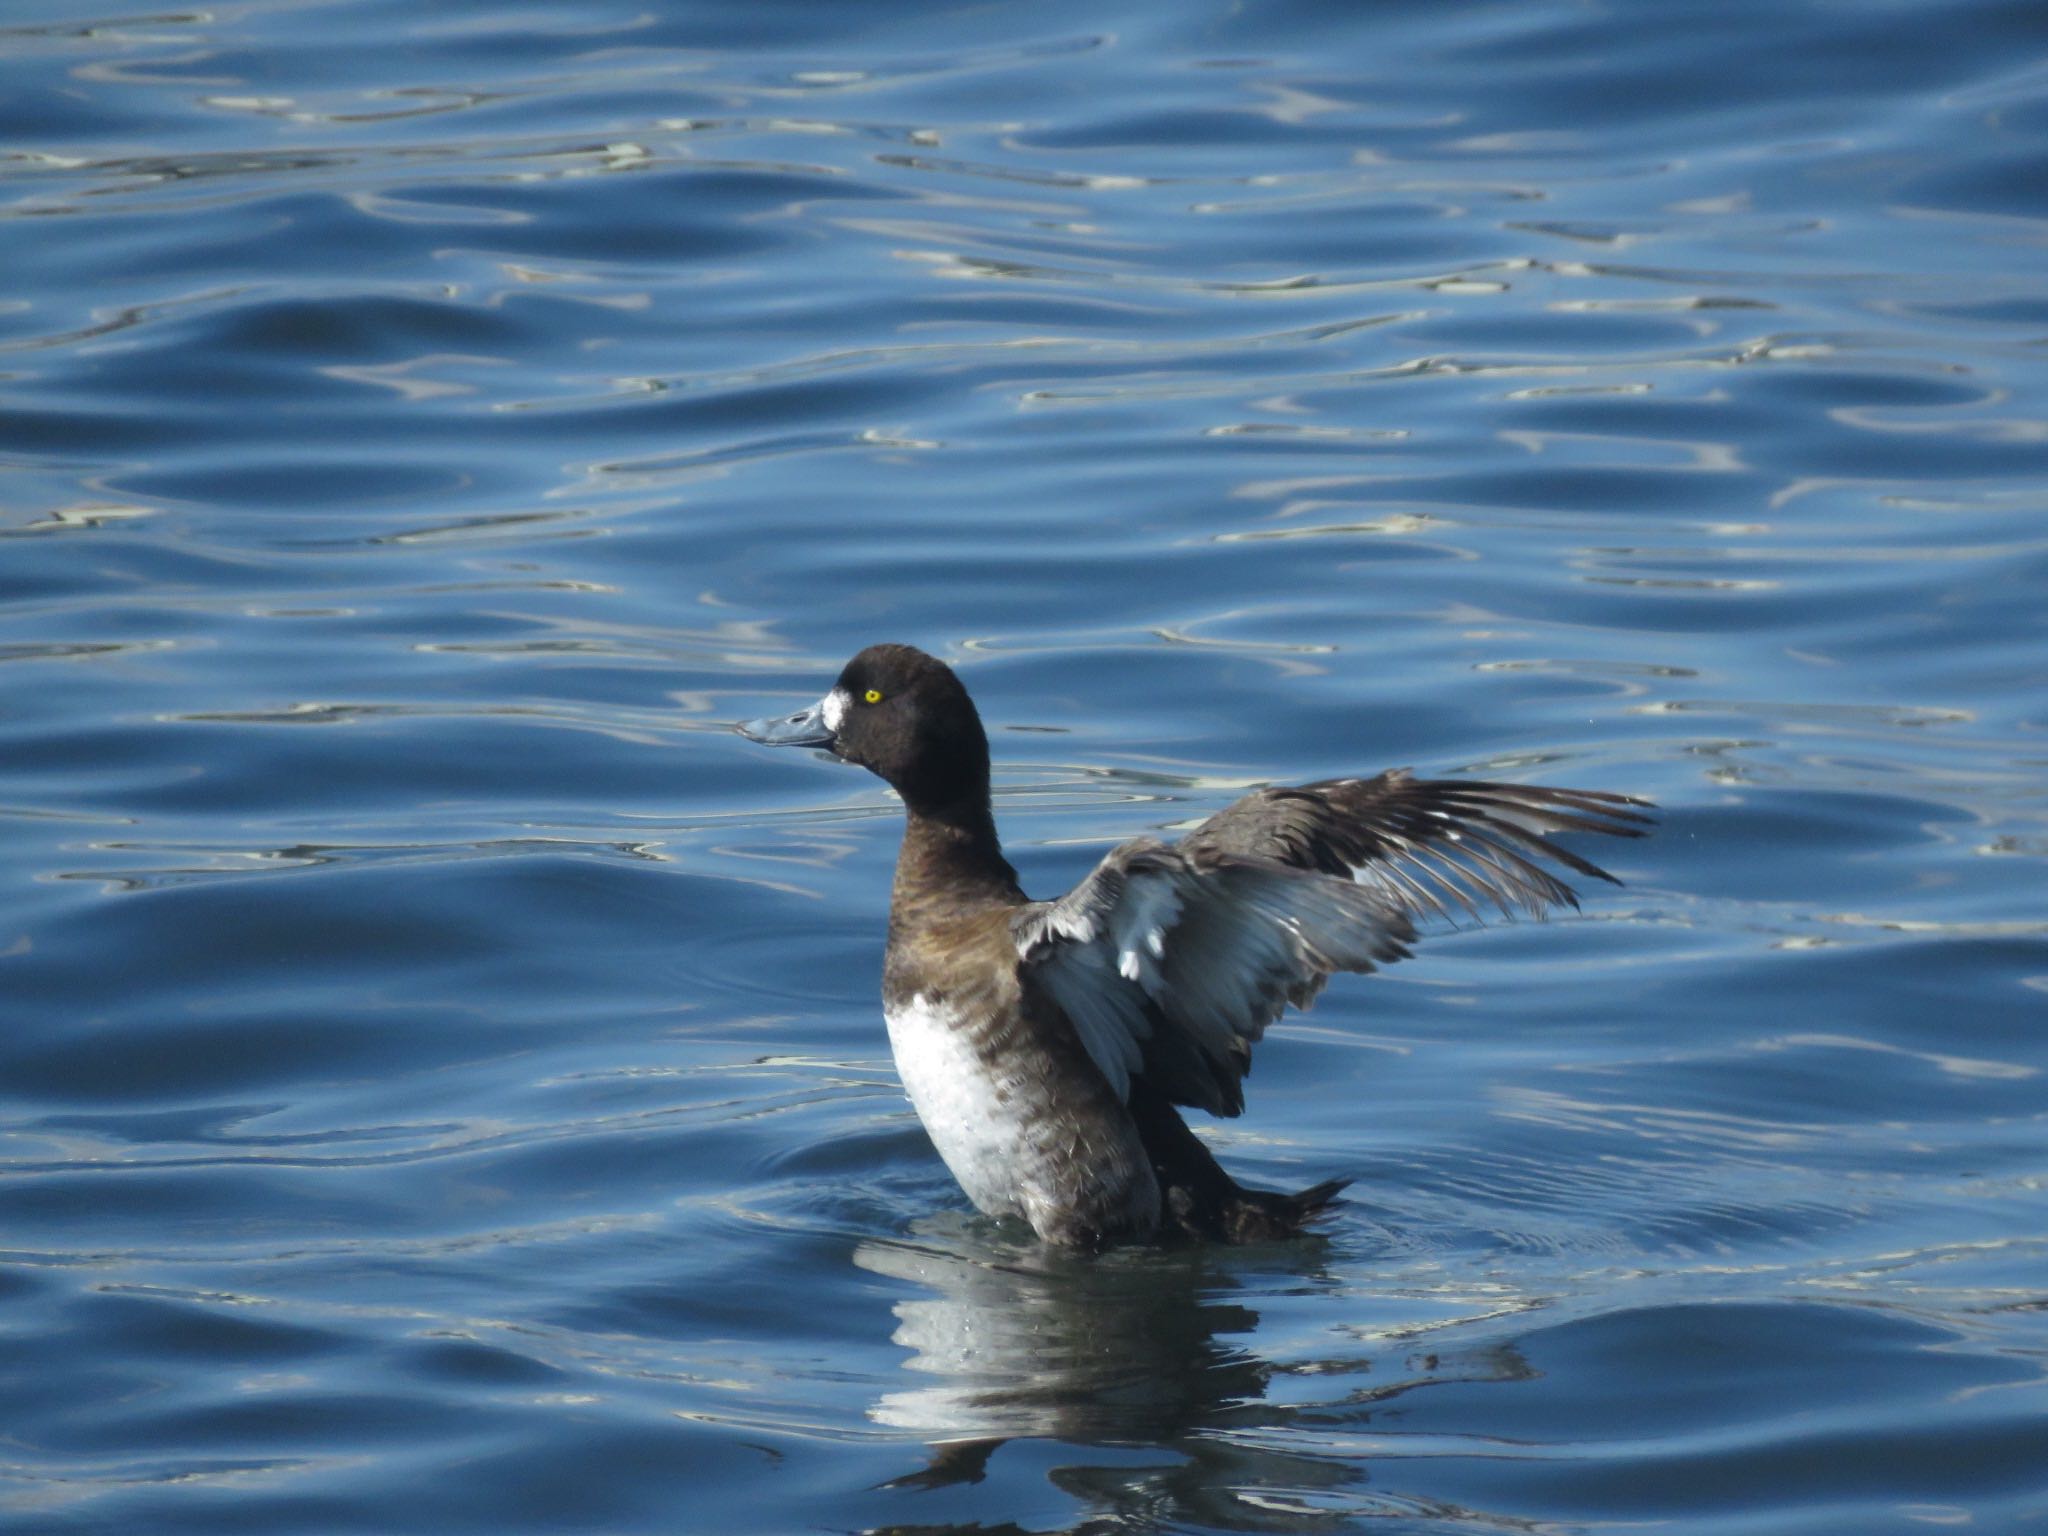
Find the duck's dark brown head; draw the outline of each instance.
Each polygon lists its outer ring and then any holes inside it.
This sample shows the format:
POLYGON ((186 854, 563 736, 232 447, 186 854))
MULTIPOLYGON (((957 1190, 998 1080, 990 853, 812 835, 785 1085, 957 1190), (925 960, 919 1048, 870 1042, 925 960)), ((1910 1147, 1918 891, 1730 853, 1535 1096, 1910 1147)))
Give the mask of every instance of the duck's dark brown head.
POLYGON ((846 761, 868 768, 893 786, 913 810, 929 813, 956 807, 987 807, 989 794, 989 753, 986 735, 973 701, 950 667, 920 650, 902 644, 878 644, 864 649, 847 663, 832 689, 816 705, 787 717, 739 723, 739 733, 764 744, 823 747, 846 761))

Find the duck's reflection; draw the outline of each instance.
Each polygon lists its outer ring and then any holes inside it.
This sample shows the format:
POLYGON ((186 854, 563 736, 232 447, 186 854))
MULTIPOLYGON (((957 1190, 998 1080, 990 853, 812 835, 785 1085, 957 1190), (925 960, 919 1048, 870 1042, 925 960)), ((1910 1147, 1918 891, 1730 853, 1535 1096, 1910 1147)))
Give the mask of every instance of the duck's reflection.
MULTIPOLYGON (((1230 1297, 1247 1256, 1219 1257, 1215 1250, 1136 1248, 1085 1259, 993 1236, 987 1223, 951 1216, 926 1222, 910 1242, 864 1241, 854 1255, 860 1267, 919 1287, 895 1304, 895 1342, 912 1352, 904 1366, 919 1383, 884 1395, 870 1411, 876 1422, 921 1433, 931 1442, 931 1462, 903 1482, 930 1485, 979 1480, 990 1455, 1007 1440, 1029 1437, 1098 1444, 1154 1445, 1227 1420, 1232 1410, 1263 1397, 1273 1367, 1241 1342, 1258 1326, 1258 1314, 1230 1297)), ((1280 1263, 1293 1279, 1308 1280, 1319 1270, 1321 1244, 1297 1242, 1262 1251, 1262 1271, 1280 1263)))
MULTIPOLYGON (((1312 1536, 1356 1529, 1360 1517, 1431 1521, 1518 1532, 1537 1528, 1517 1515, 1476 1510, 1432 1490, 1378 1482, 1372 1470, 1417 1389, 1528 1381, 1535 1373, 1514 1342, 1527 1320, 1495 1291, 1444 1293, 1446 1319, 1463 1312, 1478 1328, 1455 1340, 1436 1334, 1419 1350, 1382 1333, 1383 1354, 1344 1321, 1372 1299, 1355 1291, 1355 1268, 1320 1238, 1253 1247, 1128 1248, 1089 1258, 1058 1253, 973 1216, 947 1215, 921 1222, 907 1240, 863 1241, 853 1255, 859 1267, 903 1284, 894 1308, 908 1386, 884 1393, 869 1411, 875 1422, 922 1436, 929 1448, 926 1465, 884 1487, 936 1489, 990 1479, 1006 1500, 1002 1466, 989 1464, 1007 1442, 1028 1439, 1076 1449, 1043 1474, 1087 1511, 1073 1532, 1199 1527, 1312 1536), (1300 1336, 1303 1304, 1322 1317, 1313 1340, 1300 1336), (1254 1347, 1262 1316, 1246 1299, 1266 1305, 1270 1348, 1254 1347)), ((954 1523, 871 1525, 870 1536, 923 1536, 1013 1528, 954 1523)))

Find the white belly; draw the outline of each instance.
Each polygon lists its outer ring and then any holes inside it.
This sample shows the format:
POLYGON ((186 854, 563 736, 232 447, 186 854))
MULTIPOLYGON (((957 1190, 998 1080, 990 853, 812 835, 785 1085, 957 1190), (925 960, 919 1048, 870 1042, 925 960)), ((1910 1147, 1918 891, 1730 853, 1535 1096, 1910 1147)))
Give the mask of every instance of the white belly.
POLYGON ((1026 1187, 1042 1169, 1021 1107, 1032 1098, 1021 1082, 1007 1082, 984 1062, 948 1014, 930 1006, 922 994, 885 1014, 896 1067, 909 1097, 941 1157, 974 1204, 988 1215, 1027 1215, 1026 1187))
POLYGON ((1160 1191, 1135 1123, 1100 1075, 1080 1076, 1056 1054, 1016 1046, 990 1061, 946 1010, 920 994, 886 1013, 893 1053, 904 1086, 942 1159, 975 1205, 988 1215, 1020 1215, 1048 1241, 1091 1245, 1107 1238, 1150 1232, 1160 1221, 1160 1191))

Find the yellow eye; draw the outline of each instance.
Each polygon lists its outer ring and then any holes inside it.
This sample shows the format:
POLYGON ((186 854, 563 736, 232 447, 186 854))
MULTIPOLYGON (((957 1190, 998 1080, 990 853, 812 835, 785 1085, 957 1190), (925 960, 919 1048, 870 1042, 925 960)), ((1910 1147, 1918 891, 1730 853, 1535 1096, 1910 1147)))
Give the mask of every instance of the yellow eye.
POLYGON ((870 688, 863 694, 864 702, 871 705, 876 704, 882 701, 883 695, 879 690, 870 688))

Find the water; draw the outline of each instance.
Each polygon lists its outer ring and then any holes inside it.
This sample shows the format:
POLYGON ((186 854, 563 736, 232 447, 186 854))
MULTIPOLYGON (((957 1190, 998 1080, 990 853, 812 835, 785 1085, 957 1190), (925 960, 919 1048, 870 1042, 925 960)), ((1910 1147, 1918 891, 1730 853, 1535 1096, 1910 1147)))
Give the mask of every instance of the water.
POLYGON ((2048 942, 2042 888, 2048 475, 2048 25, 2027 3, 829 6, 254 4, 127 15, 11 0, 0 45, 0 817, 0 1523, 17 1532, 1670 1530, 1718 1533, 2036 1529, 2048 1502, 2048 942), (955 659, 994 728, 1002 826, 1032 889, 1062 890, 1115 840, 1205 815, 1245 785, 1405 764, 1653 795, 1665 819, 1576 918, 1431 936, 1416 961, 1332 991, 1263 1047, 1246 1118, 1214 1129, 1230 1167, 1271 1186, 1352 1174, 1356 1199, 1320 1242, 1068 1261, 969 1215, 894 1086, 875 999, 897 809, 867 775, 741 743, 723 723, 812 699, 851 651, 886 637, 955 659))

